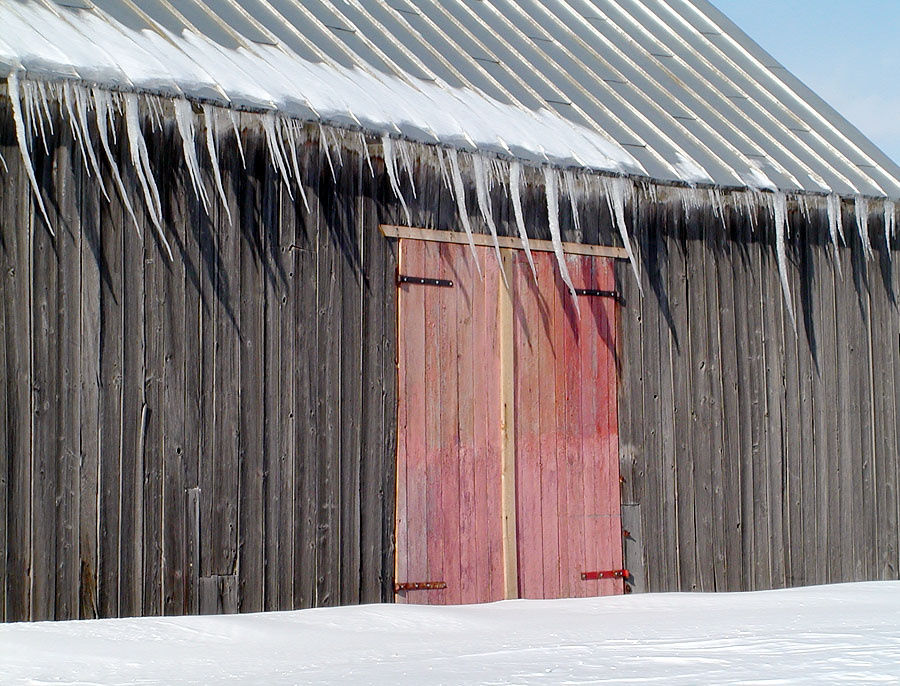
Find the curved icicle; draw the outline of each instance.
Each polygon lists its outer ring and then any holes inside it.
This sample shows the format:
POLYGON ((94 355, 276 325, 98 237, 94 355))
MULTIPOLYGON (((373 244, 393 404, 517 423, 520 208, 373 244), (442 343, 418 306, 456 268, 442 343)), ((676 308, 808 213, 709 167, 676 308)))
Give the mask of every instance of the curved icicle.
POLYGON ((275 116, 273 112, 268 112, 260 118, 261 120, 273 166, 281 175, 290 198, 293 202, 294 198, 290 185, 288 169, 284 156, 281 142, 275 127, 275 116))
MULTIPOLYGON (((209 214, 209 199, 204 187, 195 145, 195 130, 192 104, 183 98, 177 98, 173 101, 176 124, 176 128, 181 136, 183 153, 190 175, 195 194, 201 201, 205 210, 209 214)), ((207 119, 207 130, 209 130, 209 123, 207 119)))
POLYGON ((561 276, 572 298, 576 311, 580 313, 576 292, 567 267, 562 243, 559 216, 559 195, 557 171, 549 167, 543 167, 548 211, 548 220, 554 252, 556 256, 561 276))
POLYGON ((386 167, 392 189, 400 202, 407 220, 407 225, 412 225, 410 210, 403 196, 399 185, 398 172, 396 162, 396 156, 394 146, 394 141, 388 136, 383 136, 382 140, 385 162, 386 167))
POLYGON ((209 104, 203 104, 202 108, 203 110, 206 129, 205 139, 216 186, 230 225, 234 224, 233 223, 232 217, 226 195, 220 169, 216 144, 217 138, 216 119, 215 112, 209 104))
POLYGON ((603 181, 606 191, 608 206, 617 226, 636 279, 641 296, 643 296, 643 287, 636 257, 632 247, 625 220, 625 209, 626 179, 622 177, 604 177, 603 181))
POLYGON ((8 87, 8 95, 11 101, 18 146, 25 165, 28 178, 42 215, 51 234, 55 236, 54 230, 51 224, 40 192, 27 142, 24 119, 21 107, 18 73, 15 69, 9 73, 7 81, 8 87))
POLYGON ((575 178, 572 170, 566 170, 563 177, 566 185, 566 192, 569 197, 576 233, 580 238, 582 234, 580 219, 578 211, 577 198, 577 194, 575 184, 575 178))
POLYGON ((128 135, 132 162, 134 166, 141 184, 152 222, 157 231, 159 237, 167 251, 169 258, 173 260, 173 254, 162 228, 162 218, 161 203, 158 189, 150 167, 149 154, 140 126, 138 97, 134 94, 127 94, 124 99, 125 109, 126 128, 128 135))
POLYGON ((310 214, 310 207, 307 195, 302 181, 303 177, 301 172, 297 154, 298 141, 296 135, 296 127, 292 124, 287 124, 288 130, 291 158, 297 186, 306 211, 310 214))
POLYGON ((510 192, 519 236, 522 241, 526 256, 532 271, 533 277, 537 281, 536 269, 531 250, 524 218, 521 199, 521 181, 522 173, 521 164, 517 161, 513 161, 510 166, 510 192))
POLYGON ((774 199, 774 216, 776 236, 776 251, 777 263, 784 299, 796 335, 797 328, 787 271, 786 240, 787 208, 786 197, 783 192, 776 192, 774 199))
MULTIPOLYGON (((108 202, 110 197, 105 186, 90 134, 88 112, 88 104, 89 94, 81 86, 75 85, 73 90, 79 123, 90 163, 95 173, 102 192, 108 202)), ((98 112, 97 123, 98 127, 101 126, 98 112)))
POLYGON ((462 179, 459 167, 457 150, 450 148, 448 152, 451 170, 451 176, 454 186, 457 205, 461 223, 467 236, 469 244, 478 273, 483 279, 483 274, 481 269, 465 202, 465 188, 462 179))
POLYGON ((473 163, 476 185, 476 195, 481 213, 488 227, 492 237, 495 254, 505 285, 509 286, 503 265, 498 238, 497 228, 492 215, 492 206, 487 186, 487 174, 484 165, 484 160, 476 154, 473 158, 473 163))

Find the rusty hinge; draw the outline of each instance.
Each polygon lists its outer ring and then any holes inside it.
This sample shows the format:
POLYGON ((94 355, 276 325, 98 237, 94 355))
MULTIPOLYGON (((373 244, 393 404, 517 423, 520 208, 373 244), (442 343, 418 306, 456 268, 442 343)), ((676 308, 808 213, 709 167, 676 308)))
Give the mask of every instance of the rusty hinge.
POLYGON ((581 573, 581 579, 585 581, 591 581, 605 579, 626 579, 631 577, 630 572, 626 569, 621 569, 617 570, 600 571, 584 572, 581 573))
POLYGON ((429 278, 404 275, 398 273, 397 277, 398 285, 405 283, 417 285, 435 286, 442 287, 453 287, 453 281, 444 279, 429 278))
POLYGON ((395 592, 423 590, 441 590, 447 588, 447 584, 442 581, 432 581, 428 582, 411 582, 395 583, 394 586, 395 592))
POLYGON ((582 296, 607 297, 611 298, 624 305, 624 299, 618 291, 610 290, 586 289, 580 288, 576 288, 575 291, 577 295, 582 296))

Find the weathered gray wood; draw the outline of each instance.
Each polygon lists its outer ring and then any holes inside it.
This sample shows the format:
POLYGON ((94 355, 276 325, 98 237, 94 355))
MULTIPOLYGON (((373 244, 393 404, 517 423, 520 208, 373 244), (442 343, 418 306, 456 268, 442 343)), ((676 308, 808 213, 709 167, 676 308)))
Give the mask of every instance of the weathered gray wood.
POLYGON ((57 325, 58 338, 50 343, 58 357, 59 391, 59 460, 55 467, 57 471, 56 518, 56 558, 55 619, 78 619, 80 611, 79 587, 81 578, 79 521, 81 448, 81 411, 80 394, 81 348, 81 247, 83 236, 81 221, 80 183, 77 152, 70 128, 61 127, 58 133, 58 147, 54 162, 54 199, 57 209, 57 262, 59 271, 57 325))
POLYGON ((323 159, 316 138, 303 149, 303 168, 306 172, 303 187, 310 206, 309 213, 299 207, 292 252, 294 259, 292 277, 293 319, 289 321, 293 340, 290 367, 292 371, 295 424, 293 515, 294 527, 293 606, 297 608, 317 605, 317 539, 318 473, 325 461, 319 447, 322 408, 318 401, 321 363, 319 339, 318 276, 320 257, 318 248, 320 232, 325 231, 320 198, 320 187, 323 159))
POLYGON ((59 293, 57 253, 57 240, 50 234, 60 226, 55 199, 46 189, 55 188, 55 157, 63 152, 50 140, 48 155, 36 148, 34 156, 35 172, 40 180, 42 192, 52 226, 47 226, 43 219, 36 219, 32 242, 32 328, 35 334, 31 344, 32 366, 33 420, 30 433, 33 473, 33 517, 30 542, 32 550, 30 618, 36 620, 54 619, 56 594, 56 531, 57 465, 61 463, 60 444, 59 333, 58 329, 59 293))
MULTIPOLYGON (((275 186, 265 172, 265 167, 255 167, 243 179, 238 225, 240 232, 239 260, 240 300, 240 402, 238 522, 238 559, 239 609, 244 612, 258 612, 264 609, 264 586, 261 582, 263 578, 265 532, 264 527, 263 496, 265 396, 264 352, 265 264, 266 254, 265 227, 274 224, 278 196, 270 190, 275 186)), ((225 158, 238 157, 233 142, 221 150, 225 158)))
POLYGON ((626 582, 630 588, 630 592, 637 593, 643 593, 647 591, 646 579, 644 575, 645 563, 644 564, 641 506, 637 504, 627 504, 623 503, 621 507, 622 524, 624 541, 624 567, 631 572, 631 576, 626 582))
POLYGON ((81 418, 80 434, 81 452, 79 495, 79 516, 80 618, 95 618, 99 616, 99 517, 101 457, 101 434, 100 415, 101 393, 101 323, 102 262, 98 258, 102 255, 101 232, 101 203, 106 203, 96 178, 91 174, 80 160, 81 255, 80 349, 81 353, 79 375, 81 418))

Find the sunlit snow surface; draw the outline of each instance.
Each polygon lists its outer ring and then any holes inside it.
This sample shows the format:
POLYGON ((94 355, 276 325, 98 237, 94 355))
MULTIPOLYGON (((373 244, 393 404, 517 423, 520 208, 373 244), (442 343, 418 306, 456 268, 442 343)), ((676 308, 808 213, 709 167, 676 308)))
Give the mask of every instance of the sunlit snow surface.
POLYGON ((669 594, 555 601, 513 601, 481 606, 433 608, 404 605, 351 607, 256 615, 0 625, 0 681, 4 684, 309 684, 802 684, 900 684, 900 582, 882 582, 743 594, 669 594))

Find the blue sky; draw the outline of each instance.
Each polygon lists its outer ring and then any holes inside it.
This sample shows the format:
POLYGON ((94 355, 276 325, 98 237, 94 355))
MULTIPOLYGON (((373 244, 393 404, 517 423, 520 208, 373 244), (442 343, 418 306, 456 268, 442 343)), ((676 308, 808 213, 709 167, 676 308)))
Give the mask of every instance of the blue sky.
POLYGON ((900 165, 900 29, 900 0, 710 0, 764 48, 877 144, 889 156, 900 165))

